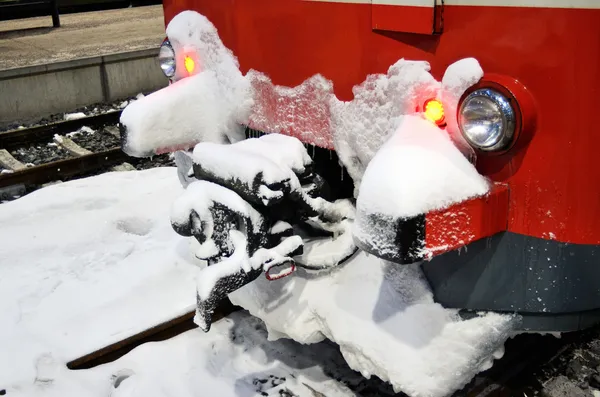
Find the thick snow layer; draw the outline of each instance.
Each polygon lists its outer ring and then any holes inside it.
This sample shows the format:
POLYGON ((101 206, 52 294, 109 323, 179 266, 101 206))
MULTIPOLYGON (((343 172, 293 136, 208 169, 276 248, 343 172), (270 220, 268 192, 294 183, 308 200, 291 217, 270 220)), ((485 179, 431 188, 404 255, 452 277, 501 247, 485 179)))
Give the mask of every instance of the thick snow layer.
POLYGON ((0 387, 10 389, 18 385, 33 384, 40 376, 40 364, 49 356, 61 364, 187 312, 194 307, 196 266, 190 261, 186 243, 174 233, 169 222, 169 205, 182 191, 173 168, 160 168, 141 172, 108 173, 97 177, 56 184, 0 206, 0 310, 3 320, 0 329, 0 387))
POLYGON ((235 114, 238 104, 223 94, 223 87, 219 86, 217 75, 212 71, 205 71, 197 75, 186 78, 151 94, 131 104, 123 111, 120 121, 127 129, 123 149, 129 154, 135 156, 144 156, 189 148, 200 141, 224 143, 243 139, 243 128, 235 122, 235 114))
POLYGON ((260 278, 230 295, 232 302, 243 307, 266 322, 271 340, 288 337, 303 343, 315 343, 327 338, 339 344, 343 355, 350 366, 367 377, 375 375, 391 383, 397 391, 402 391, 414 397, 440 397, 447 396, 467 383, 474 375, 490 366, 494 357, 499 358, 505 341, 513 331, 517 319, 510 316, 491 314, 465 321, 459 319, 455 311, 446 309, 433 302, 432 295, 418 267, 394 265, 359 251, 352 259, 331 272, 315 274, 299 269, 293 275, 280 280, 270 281, 260 278))
POLYGON ((304 173, 306 167, 312 164, 312 161, 302 142, 296 138, 276 133, 272 133, 263 136, 257 139, 246 139, 236 144, 237 148, 267 157, 278 164, 282 167, 286 167, 299 174, 304 173))
POLYGON ((146 156, 191 147, 196 143, 203 141, 212 142, 235 142, 244 138, 242 124, 247 120, 252 102, 251 83, 239 72, 239 64, 232 52, 223 45, 213 24, 205 17, 193 11, 184 11, 173 18, 167 28, 167 34, 176 54, 179 77, 184 77, 185 70, 182 66, 186 55, 196 59, 196 70, 193 75, 182 79, 171 85, 136 101, 125 108, 120 120, 127 129, 124 150, 135 156, 146 156))
POLYGON ((364 214, 381 214, 396 218, 409 218, 433 210, 443 208, 460 201, 487 193, 489 185, 485 178, 478 173, 475 168, 459 151, 445 132, 420 116, 405 116, 400 118, 397 130, 377 153, 368 166, 363 178, 357 202, 358 217, 364 214))
POLYGON ((311 395, 312 389, 329 396, 354 396, 351 392, 332 378, 339 376, 358 382, 357 375, 343 369, 343 360, 335 345, 324 343, 312 346, 303 346, 290 341, 268 342, 264 328, 259 320, 242 313, 236 313, 214 324, 211 333, 193 330, 168 341, 144 344, 117 361, 88 370, 69 371, 66 362, 193 310, 195 303, 195 279, 199 263, 191 260, 187 241, 176 234, 169 223, 169 211, 172 202, 181 191, 174 168, 158 168, 153 170, 113 173, 54 185, 0 206, 0 313, 2 320, 0 331, 0 387, 9 396, 87 397, 120 397, 197 396, 200 389, 205 395, 222 397, 281 396, 280 391, 286 389, 300 396, 311 395))
MULTIPOLYGON (((251 146, 244 141, 238 143, 244 146, 234 145, 226 145, 204 142, 195 146, 193 153, 193 159, 195 163, 201 165, 202 169, 214 175, 224 179, 236 179, 245 184, 249 190, 253 190, 253 185, 258 174, 262 172, 261 179, 262 184, 269 184, 281 183, 290 179, 291 169, 277 163, 277 158, 271 159, 268 152, 263 152, 248 150, 251 146)), ((264 150, 269 148, 261 144, 258 139, 253 138, 248 141, 254 141, 260 147, 262 145, 264 150)))

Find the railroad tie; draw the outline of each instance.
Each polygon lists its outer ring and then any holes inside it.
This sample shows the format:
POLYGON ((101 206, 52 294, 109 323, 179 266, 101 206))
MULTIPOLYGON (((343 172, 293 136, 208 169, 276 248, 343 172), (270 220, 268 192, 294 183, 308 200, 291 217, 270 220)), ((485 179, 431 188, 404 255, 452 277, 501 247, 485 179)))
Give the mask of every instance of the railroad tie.
POLYGON ((27 168, 26 166, 11 155, 8 151, 4 149, 0 149, 0 164, 2 167, 12 171, 18 171, 27 168))
POLYGON ((120 132, 117 126, 107 126, 103 129, 108 133, 109 133, 117 138, 121 139, 120 138, 120 132))
POLYGON ((78 157, 81 156, 92 154, 92 152, 78 145, 68 137, 59 135, 55 135, 53 139, 55 143, 56 143, 71 154, 78 157))

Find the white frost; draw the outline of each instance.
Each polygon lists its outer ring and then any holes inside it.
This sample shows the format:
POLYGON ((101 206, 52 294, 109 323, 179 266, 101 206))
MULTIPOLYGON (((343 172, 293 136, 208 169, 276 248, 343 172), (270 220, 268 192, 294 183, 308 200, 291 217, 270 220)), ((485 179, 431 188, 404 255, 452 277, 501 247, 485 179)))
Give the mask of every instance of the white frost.
POLYGON ((331 82, 320 75, 312 76, 296 87, 290 87, 274 85, 268 75, 252 70, 246 75, 252 86, 255 102, 249 117, 249 124, 252 128, 267 132, 274 132, 293 136, 299 138, 302 142, 328 148, 333 148, 333 141, 330 129, 330 114, 329 103, 333 95, 333 86, 331 82))

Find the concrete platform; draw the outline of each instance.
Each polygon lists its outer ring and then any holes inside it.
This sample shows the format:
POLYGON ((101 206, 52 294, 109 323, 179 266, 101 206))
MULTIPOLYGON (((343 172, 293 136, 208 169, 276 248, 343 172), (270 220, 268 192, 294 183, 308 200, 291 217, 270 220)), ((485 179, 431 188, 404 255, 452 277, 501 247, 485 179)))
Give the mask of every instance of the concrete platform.
POLYGON ((165 31, 162 5, 130 8, 74 14, 61 15, 61 28, 53 28, 50 17, 41 17, 0 22, 0 70, 78 59, 159 47, 165 36, 165 31))
POLYGON ((61 17, 62 27, 52 28, 48 18, 44 17, 0 22, 0 118, 0 127, 13 122, 28 121, 55 113, 67 112, 77 108, 99 102, 109 102, 136 95, 141 92, 150 92, 168 85, 168 81, 162 73, 156 58, 159 47, 165 35, 162 6, 149 6, 76 14, 67 14, 61 17))

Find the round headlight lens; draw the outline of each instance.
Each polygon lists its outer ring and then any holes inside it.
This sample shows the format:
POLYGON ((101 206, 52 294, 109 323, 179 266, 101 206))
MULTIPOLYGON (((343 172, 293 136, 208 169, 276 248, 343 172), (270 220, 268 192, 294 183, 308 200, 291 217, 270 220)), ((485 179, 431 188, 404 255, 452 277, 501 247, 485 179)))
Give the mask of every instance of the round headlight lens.
POLYGON ((492 151, 501 150, 507 147, 512 141, 515 134, 515 112, 507 98, 499 92, 489 88, 485 88, 472 91, 463 101, 460 107, 459 114, 459 127, 465 139, 475 148, 484 151, 492 151))
POLYGON ((165 40, 160 48, 158 57, 160 66, 163 72, 166 76, 170 78, 175 75, 176 67, 175 53, 169 41, 170 40, 165 40))

